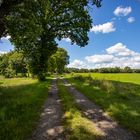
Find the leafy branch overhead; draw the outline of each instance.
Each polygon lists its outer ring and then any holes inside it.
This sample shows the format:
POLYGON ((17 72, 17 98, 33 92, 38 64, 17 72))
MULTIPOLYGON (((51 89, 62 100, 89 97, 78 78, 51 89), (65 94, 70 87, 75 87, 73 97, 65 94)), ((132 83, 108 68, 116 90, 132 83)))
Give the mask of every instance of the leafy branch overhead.
MULTIPOLYGON (((7 21, 6 23, 5 18, 5 17, 11 13, 15 7, 16 6, 18 6, 20 4, 28 2, 27 3, 30 1, 26 0, 0 0, 0 37, 1 37, 6 34, 7 21)), ((88 1, 91 2, 91 3, 96 5, 98 7, 102 6, 101 5, 101 0, 92 0, 88 1)))

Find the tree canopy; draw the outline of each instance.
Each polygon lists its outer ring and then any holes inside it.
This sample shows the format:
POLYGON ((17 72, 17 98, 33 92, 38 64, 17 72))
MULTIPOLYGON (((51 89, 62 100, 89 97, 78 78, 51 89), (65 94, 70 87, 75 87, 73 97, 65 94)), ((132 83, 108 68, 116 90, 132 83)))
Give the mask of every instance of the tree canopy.
POLYGON ((6 35, 6 27, 7 23, 6 22, 5 17, 10 14, 10 13, 14 7, 15 6, 24 1, 25 0, 0 0, 0 36, 1 38, 3 34, 4 36, 4 32, 6 35))
MULTIPOLYGON (((32 76, 36 76, 34 75, 33 75, 31 62, 30 62, 31 60, 24 55, 23 52, 19 52, 14 50, 8 53, 1 55, 0 56, 0 74, 3 75, 8 78, 23 76, 28 76, 32 74, 32 76)), ((48 63, 46 69, 45 73, 49 72, 53 73, 56 72, 60 73, 64 72, 65 67, 69 62, 69 57, 67 51, 65 49, 61 48, 58 47, 57 51, 51 56, 47 62, 48 63)))
MULTIPOLYGON (((6 28, 7 32, 11 37, 11 42, 13 43, 17 50, 23 51, 25 56, 29 58, 30 62, 31 70, 32 73, 38 75, 39 77, 43 77, 44 73, 46 70, 47 64, 50 57, 57 49, 57 44, 56 39, 60 40, 64 38, 70 38, 73 44, 74 42, 81 47, 83 47, 88 44, 88 32, 91 28, 92 20, 89 14, 88 6, 92 4, 97 4, 95 5, 100 6, 100 0, 68 0, 70 1, 62 0, 30 0, 29 2, 25 1, 17 5, 10 13, 6 18, 6 28)), ((45 78, 38 78, 43 79, 45 78)))
MULTIPOLYGON (((30 1, 26 0, 0 0, 0 38, 7 33, 6 31, 7 25, 7 21, 6 23, 5 17, 11 13, 15 7, 16 6, 22 3, 27 3, 30 1)), ((98 7, 102 6, 101 5, 101 0, 90 0, 91 3, 96 5, 98 7)))
POLYGON ((1 74, 8 78, 12 77, 17 76, 18 73, 22 74, 22 76, 25 76, 27 72, 27 65, 28 65, 27 61, 24 56, 21 52, 13 51, 10 52, 6 54, 1 55, 0 58, 0 74, 1 74))

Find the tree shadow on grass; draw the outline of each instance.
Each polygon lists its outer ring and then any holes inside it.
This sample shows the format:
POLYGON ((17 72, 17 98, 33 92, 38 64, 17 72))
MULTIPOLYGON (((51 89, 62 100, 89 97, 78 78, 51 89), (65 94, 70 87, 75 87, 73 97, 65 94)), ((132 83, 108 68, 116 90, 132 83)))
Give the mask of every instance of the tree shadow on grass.
POLYGON ((0 139, 7 140, 13 140, 17 139, 24 140, 28 138, 31 134, 32 130, 36 124, 37 119, 38 120, 40 113, 42 109, 41 108, 44 102, 47 97, 48 88, 50 80, 46 81, 48 82, 38 82, 30 84, 22 83, 25 85, 11 86, 5 86, 7 87, 1 86, 0 89, 0 135, 0 139))

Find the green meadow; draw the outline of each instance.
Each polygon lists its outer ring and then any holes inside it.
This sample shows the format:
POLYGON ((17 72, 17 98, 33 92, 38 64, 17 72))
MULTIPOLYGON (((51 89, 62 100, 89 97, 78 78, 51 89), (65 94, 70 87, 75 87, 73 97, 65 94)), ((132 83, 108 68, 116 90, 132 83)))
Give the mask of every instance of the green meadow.
POLYGON ((38 80, 36 80, 28 78, 18 78, 6 79, 2 77, 0 77, 0 140, 24 140, 30 137, 37 124, 44 102, 47 98, 48 94, 48 90, 51 82, 51 78, 48 78, 46 82, 38 82, 38 80))
MULTIPOLYGON (((71 83, 89 99, 94 102, 98 105, 106 112, 110 115, 123 127, 127 129, 136 135, 140 136, 140 78, 140 74, 115 74, 81 73, 73 73, 64 75, 67 80, 71 83)), ((48 91, 50 87, 52 78, 50 77, 44 82, 40 82, 36 79, 26 78, 15 78, 7 79, 0 76, 0 140, 23 140, 27 139, 31 137, 33 131, 37 125, 42 108, 43 105, 48 96, 48 91)), ((62 101, 62 107, 64 115, 63 118, 63 124, 65 128, 68 132, 66 132, 68 139, 79 139, 77 138, 86 139, 96 139, 100 134, 94 130, 94 125, 89 120, 82 115, 79 109, 75 103, 73 97, 60 81, 58 81, 59 96, 62 101), (69 129, 71 130, 69 134, 69 129)))
POLYGON ((78 73, 75 75, 89 76, 89 74, 92 78, 97 79, 112 80, 114 81, 127 82, 138 84, 140 84, 140 74, 136 73, 78 73))
POLYGON ((140 74, 111 74, 85 73, 71 73, 73 74, 68 74, 64 76, 69 80, 70 84, 71 83, 80 91, 92 101, 96 103, 97 105, 101 106, 102 109, 110 115, 120 124, 125 128, 127 129, 136 135, 140 135, 140 74))

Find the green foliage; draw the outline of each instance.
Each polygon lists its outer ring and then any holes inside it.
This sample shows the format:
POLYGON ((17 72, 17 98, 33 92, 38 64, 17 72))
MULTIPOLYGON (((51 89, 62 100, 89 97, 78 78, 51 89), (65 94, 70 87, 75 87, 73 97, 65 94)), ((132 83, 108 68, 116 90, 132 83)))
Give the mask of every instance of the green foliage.
MULTIPOLYGON (((15 11, 15 9, 17 6, 25 4, 29 4, 28 3, 32 5, 32 6, 36 6, 34 4, 34 0, 29 0, 31 1, 27 0, 0 0, 0 38, 7 33, 7 28, 8 24, 6 20, 5 19, 5 18, 8 14, 9 16, 11 12, 15 11)), ((102 6, 101 5, 101 0, 87 0, 87 1, 85 0, 85 4, 87 2, 89 2, 94 5, 94 4, 98 7, 102 6)), ((53 2, 48 0, 47 0, 46 1, 46 2, 44 1, 43 3, 42 1, 42 6, 44 3, 44 8, 46 4, 47 1, 49 3, 53 2)), ((38 7, 34 7, 33 11, 34 10, 35 12, 36 8, 40 8, 38 7)), ((58 1, 56 1, 56 4, 59 4, 58 1)), ((41 3, 41 1, 38 0, 39 3, 41 3)), ((16 10, 17 14, 18 12, 18 10, 16 10)), ((59 1, 59 2, 63 2, 64 1, 59 1)), ((55 6, 54 4, 53 6, 55 6)), ((55 8, 54 10, 56 10, 55 8)), ((46 14, 46 11, 45 12, 46 14)))
POLYGON ((56 0, 52 1, 48 0, 32 0, 27 2, 25 2, 15 7, 15 8, 7 18, 8 27, 7 31, 11 37, 11 40, 18 50, 22 50, 26 55, 29 59, 30 67, 32 73, 38 75, 46 71, 47 63, 51 55, 56 51, 57 47, 56 39, 60 40, 64 38, 71 38, 72 44, 75 43, 80 46, 83 47, 88 44, 88 32, 90 29, 92 24, 92 20, 89 14, 88 7, 89 2, 98 6, 100 6, 100 0, 95 0, 91 1, 85 0, 71 0, 67 1, 59 0, 61 1, 56 0))
POLYGON ((23 53, 15 51, 12 51, 8 53, 1 56, 0 63, 0 74, 4 75, 7 78, 11 78, 17 76, 18 73, 21 73, 23 77, 24 76, 25 76, 27 72, 27 58, 26 60, 23 54, 23 53))
POLYGON ((56 52, 56 53, 53 54, 50 58, 48 62, 48 71, 51 72, 56 72, 60 73, 60 74, 64 72, 65 65, 66 66, 69 62, 69 58, 68 54, 66 50, 62 48, 58 48, 56 52))
POLYGON ((85 80, 83 76, 79 75, 75 75, 74 74, 73 79, 80 81, 84 81, 85 80))
POLYGON ((100 68, 92 69, 85 69, 81 68, 83 69, 73 68, 66 68, 65 71, 67 73, 75 72, 76 73, 88 73, 92 72, 101 73, 140 73, 140 69, 133 69, 127 66, 127 67, 124 68, 116 67, 100 68))
POLYGON ((11 78, 15 77, 16 73, 15 70, 11 69, 13 68, 7 67, 5 70, 4 74, 5 78, 11 78))
POLYGON ((124 72, 128 73, 132 73, 133 72, 131 68, 127 66, 127 67, 124 68, 124 72))
POLYGON ((23 140, 30 139, 32 132, 36 126, 39 118, 42 111, 42 106, 48 95, 48 90, 51 83, 51 79, 49 77, 46 82, 39 82, 35 80, 28 78, 19 78, 5 79, 1 77, 0 78, 0 140, 23 140))

